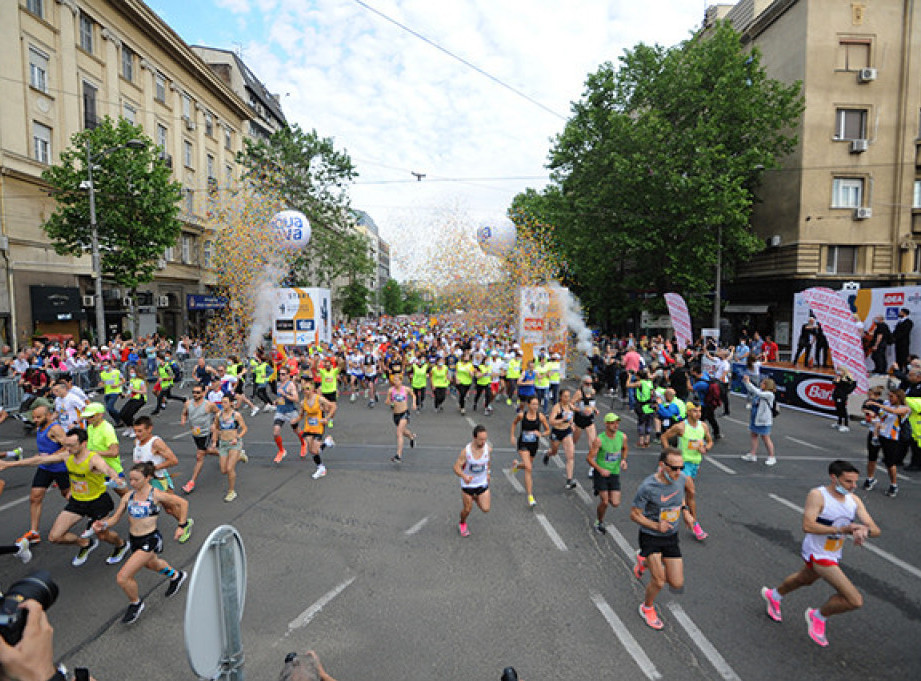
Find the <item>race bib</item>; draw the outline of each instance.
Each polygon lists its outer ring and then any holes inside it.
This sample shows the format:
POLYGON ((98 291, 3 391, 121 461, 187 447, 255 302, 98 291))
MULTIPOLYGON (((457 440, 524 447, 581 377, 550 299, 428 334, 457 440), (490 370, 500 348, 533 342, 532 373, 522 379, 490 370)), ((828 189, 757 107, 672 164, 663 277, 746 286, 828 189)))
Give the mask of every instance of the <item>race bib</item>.
POLYGON ((307 422, 309 426, 317 426, 319 423, 319 419, 315 417, 308 417, 307 422))
POLYGON ((689 450, 700 451, 702 444, 702 440, 691 440, 687 442, 687 447, 689 450))
POLYGON ((193 435, 197 437, 197 436, 201 436, 202 432, 202 428, 195 426, 192 430, 193 435))
POLYGON ((521 435, 522 442, 536 442, 538 439, 538 435, 536 431, 523 431, 521 435))
POLYGON ((824 550, 827 552, 833 553, 841 550, 843 546, 844 538, 838 535, 834 535, 827 537, 824 546, 824 550))
POLYGON ((71 480, 71 489, 73 493, 80 494, 85 494, 89 493, 89 485, 87 481, 83 480, 71 480))
POLYGON ((604 461, 607 463, 615 463, 620 460, 621 456, 619 452, 607 452, 605 454, 604 461))
POLYGON ((667 522, 671 524, 677 523, 682 508, 680 507, 664 508, 660 510, 659 519, 667 522))
POLYGON ((482 463, 471 463, 469 466, 470 473, 474 474, 478 474, 483 473, 486 469, 486 465, 482 463))

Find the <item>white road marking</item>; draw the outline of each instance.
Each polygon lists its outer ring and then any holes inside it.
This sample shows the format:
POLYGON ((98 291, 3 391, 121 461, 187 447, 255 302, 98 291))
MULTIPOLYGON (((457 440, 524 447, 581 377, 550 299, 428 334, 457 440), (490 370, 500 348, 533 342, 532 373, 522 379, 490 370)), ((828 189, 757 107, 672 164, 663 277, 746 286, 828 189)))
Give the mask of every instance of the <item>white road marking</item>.
POLYGON ((906 476, 901 473, 897 473, 897 478, 900 479, 907 481, 911 481, 913 479, 907 476, 906 476))
POLYGON ((736 471, 721 463, 720 463, 710 456, 706 456, 705 459, 722 471, 726 473, 731 475, 735 475, 736 471))
POLYGON ((565 464, 560 454, 558 454, 550 458, 559 469, 565 468, 565 464))
POLYGON ((583 488, 582 484, 577 481, 576 484, 575 491, 585 504, 589 505, 593 505, 593 499, 591 495, 583 488))
POLYGON ((655 681, 662 678, 661 674, 656 668, 651 660, 637 641, 629 632, 623 622, 600 594, 591 593, 591 599, 609 625, 614 634, 634 660, 640 669, 648 679, 655 681))
POLYGON ((405 535, 412 535, 416 533, 427 523, 429 518, 426 517, 421 520, 405 531, 405 535))
POLYGON ((189 431, 185 431, 171 437, 172 440, 177 440, 182 438, 188 435, 192 432, 190 429, 189 431))
POLYGON ((569 551, 562 539, 544 515, 537 513, 535 516, 556 547, 561 551, 569 551))
POLYGON ((303 627, 310 623, 315 616, 337 596, 355 581, 356 577, 352 577, 328 592, 312 605, 304 611, 288 624, 288 628, 285 637, 289 635, 295 630, 303 627))
POLYGON ((518 493, 523 493, 526 491, 522 485, 512 473, 510 469, 503 469, 503 472, 515 491, 518 493))
POLYGON ((23 503, 28 502, 30 497, 26 496, 7 503, 0 506, 0 511, 3 511, 23 503))
POLYGON ((636 550, 630 544, 621 532, 612 524, 607 524, 606 526, 608 533, 621 550, 630 561, 635 561, 636 555, 636 550))
POLYGON ((465 419, 472 429, 473 428, 477 426, 476 422, 470 416, 466 416, 465 419))
POLYGON ((666 605, 678 623, 685 629, 691 640, 711 663, 719 675, 727 681, 741 681, 740 678, 708 639, 703 634, 677 602, 671 601, 666 605))
MULTIPOLYGON (((886 551, 881 549, 870 543, 864 543, 862 547, 880 557, 901 568, 910 574, 921 579, 921 569, 914 566, 886 551)), ((773 494, 769 494, 769 496, 780 503, 797 512, 802 513, 804 509, 789 501, 773 494)))
POLYGON ((786 439, 797 444, 808 447, 814 449, 824 451, 828 451, 822 447, 790 436, 786 436, 786 439))
POLYGON ((749 423, 748 422, 739 420, 728 416, 724 416, 723 419, 740 425, 748 427, 749 423))

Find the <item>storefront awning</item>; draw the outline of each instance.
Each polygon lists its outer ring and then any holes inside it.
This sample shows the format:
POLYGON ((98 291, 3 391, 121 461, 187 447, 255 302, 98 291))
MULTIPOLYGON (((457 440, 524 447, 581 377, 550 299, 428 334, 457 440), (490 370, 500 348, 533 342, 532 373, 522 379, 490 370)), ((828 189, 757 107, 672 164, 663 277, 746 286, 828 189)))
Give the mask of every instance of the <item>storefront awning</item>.
POLYGON ((762 305, 756 304, 728 304, 723 310, 724 313, 731 314, 767 314, 769 307, 767 304, 762 305))

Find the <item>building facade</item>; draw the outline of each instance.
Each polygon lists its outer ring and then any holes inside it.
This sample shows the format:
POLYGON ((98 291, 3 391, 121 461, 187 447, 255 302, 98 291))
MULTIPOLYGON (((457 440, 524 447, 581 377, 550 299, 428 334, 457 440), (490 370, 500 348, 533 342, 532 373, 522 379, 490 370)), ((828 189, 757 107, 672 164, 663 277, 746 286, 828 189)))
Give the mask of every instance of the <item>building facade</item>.
MULTIPOLYGON (((252 114, 246 103, 186 43, 140 0, 8 0, 0 3, 0 58, 7 81, 0 103, 0 250, 4 269, 0 291, 0 337, 21 345, 37 332, 83 335, 93 327, 82 320, 94 318, 90 256, 78 258, 57 256, 40 226, 54 210, 54 203, 40 177, 43 170, 56 161, 74 133, 93 126, 104 116, 126 118, 137 124, 158 145, 176 180, 183 184, 182 234, 175 246, 164 253, 154 283, 142 287, 138 297, 141 334, 159 330, 169 336, 200 328, 208 308, 203 296, 216 279, 211 260, 214 236, 205 223, 209 192, 231 183, 239 175, 235 159, 252 114), (53 288, 58 306, 44 304, 53 288)), ((108 336, 129 329, 127 292, 105 281, 104 292, 108 336)))
POLYGON ((739 323, 776 335, 779 342, 788 342, 794 293, 814 285, 840 289, 845 282, 857 282, 863 287, 900 285, 921 282, 921 17, 911 0, 884 0, 848 2, 833 0, 744 0, 736 4, 709 7, 703 26, 725 17, 741 34, 744 45, 759 49, 768 76, 789 83, 801 80, 806 104, 798 132, 799 145, 777 171, 767 171, 752 218, 753 230, 765 239, 766 248, 739 271, 736 280, 729 285, 726 312, 739 323))

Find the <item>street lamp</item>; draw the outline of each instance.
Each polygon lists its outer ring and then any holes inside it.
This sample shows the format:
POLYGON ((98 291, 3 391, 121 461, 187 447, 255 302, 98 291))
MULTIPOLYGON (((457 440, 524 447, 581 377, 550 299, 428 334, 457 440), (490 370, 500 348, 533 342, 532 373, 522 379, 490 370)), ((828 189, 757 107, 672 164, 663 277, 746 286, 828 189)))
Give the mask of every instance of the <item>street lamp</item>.
POLYGON ((86 161, 88 180, 82 188, 88 189, 89 195, 89 204, 91 236, 92 270, 95 288, 94 295, 95 306, 96 340, 97 345, 101 347, 105 342, 105 322, 102 292, 102 275, 95 202, 95 190, 93 180, 93 166, 94 162, 116 151, 124 149, 144 150, 147 146, 142 140, 132 139, 123 144, 105 149, 94 155, 92 151, 91 142, 87 137, 86 144, 86 161))

